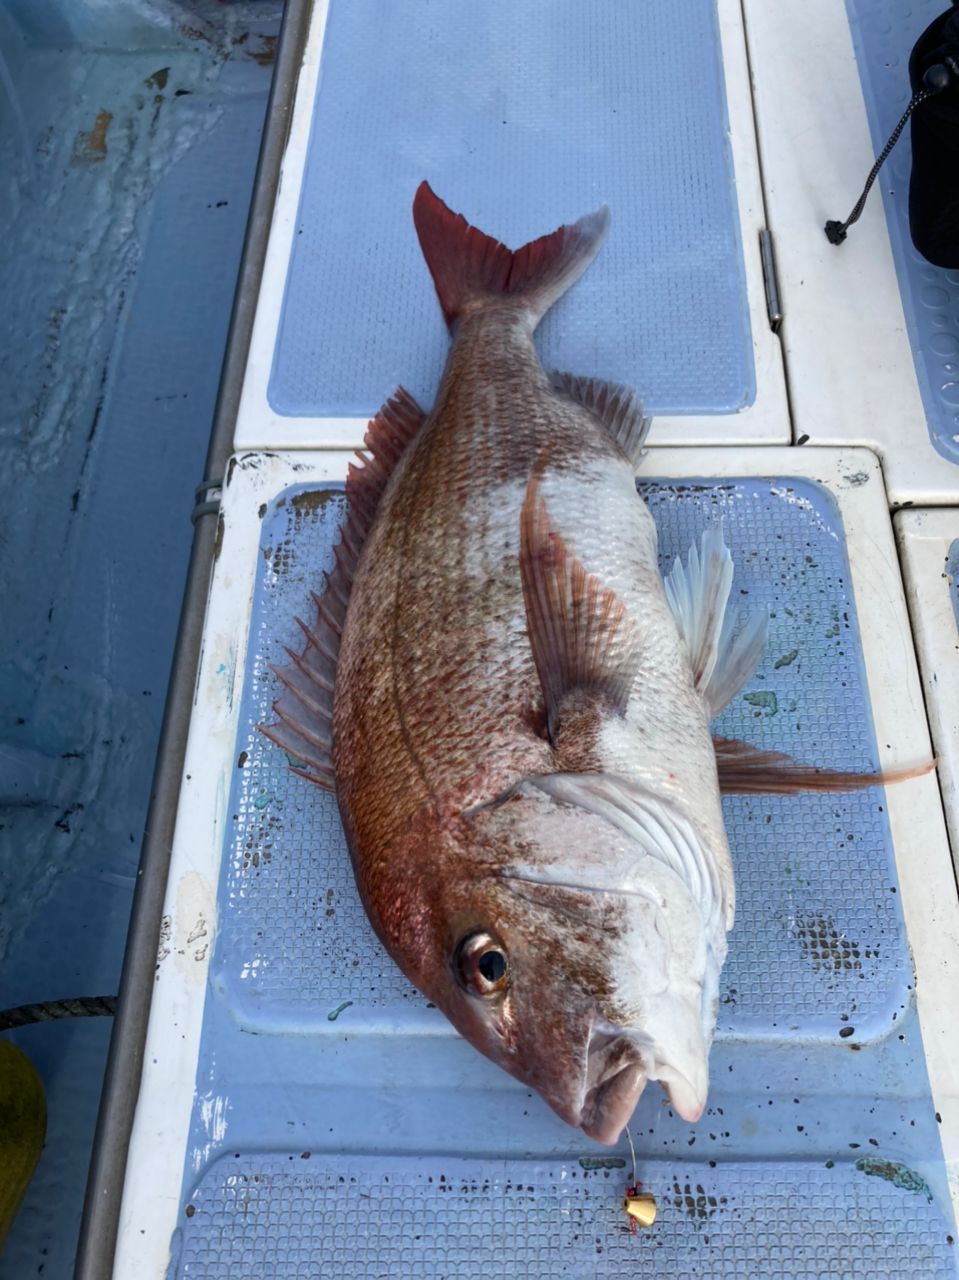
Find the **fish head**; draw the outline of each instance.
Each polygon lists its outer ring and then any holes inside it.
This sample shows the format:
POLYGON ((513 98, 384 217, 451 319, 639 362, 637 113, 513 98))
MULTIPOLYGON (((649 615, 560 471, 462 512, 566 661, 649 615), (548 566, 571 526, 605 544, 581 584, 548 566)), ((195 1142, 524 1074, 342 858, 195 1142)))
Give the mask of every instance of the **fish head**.
POLYGON ((694 894, 679 875, 607 816, 526 783, 504 801, 469 818, 469 875, 451 875, 438 887, 437 937, 442 938, 430 994, 457 1028, 479 1050, 538 1093, 569 1123, 603 1144, 616 1143, 649 1080, 660 1080, 680 1117, 697 1121, 705 1105, 708 1082, 708 1049, 715 1020, 718 973, 725 949, 723 928, 717 929, 722 955, 711 955, 709 933, 694 894))

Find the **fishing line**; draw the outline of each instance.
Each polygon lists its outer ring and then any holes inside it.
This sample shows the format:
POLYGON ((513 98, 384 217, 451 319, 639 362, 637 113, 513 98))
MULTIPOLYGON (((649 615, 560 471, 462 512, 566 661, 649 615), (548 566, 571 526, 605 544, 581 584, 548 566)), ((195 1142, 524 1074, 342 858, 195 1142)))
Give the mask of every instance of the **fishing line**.
POLYGON ((638 1180, 634 1143, 627 1124, 625 1130, 632 1158, 632 1177, 626 1188, 622 1207, 627 1216, 630 1232, 635 1235, 639 1227, 650 1228, 655 1222, 657 1214, 657 1206, 655 1198, 651 1193, 642 1190, 642 1185, 638 1180))
POLYGON ((625 1128, 626 1134, 631 1154, 632 1162, 632 1173, 631 1186, 637 1186, 637 1171, 635 1149, 628 1124, 625 1128))

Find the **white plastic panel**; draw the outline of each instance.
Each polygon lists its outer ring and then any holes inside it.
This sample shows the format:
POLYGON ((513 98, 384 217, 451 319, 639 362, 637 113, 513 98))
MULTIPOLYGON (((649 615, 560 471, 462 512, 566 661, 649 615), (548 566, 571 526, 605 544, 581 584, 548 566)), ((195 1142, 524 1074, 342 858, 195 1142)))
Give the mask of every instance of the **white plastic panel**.
MULTIPOLYGON (((743 335, 752 357, 756 393, 740 412, 701 413, 690 410, 676 417, 657 416, 652 433, 653 443, 701 444, 722 442, 787 443, 791 435, 780 345, 767 320, 758 235, 765 222, 741 12, 737 0, 716 0, 736 202, 742 262, 729 262, 732 277, 726 293, 743 274, 749 334, 743 335)), ((301 416, 278 412, 271 402, 278 344, 291 338, 284 332, 289 267, 298 235, 303 229, 299 220, 307 163, 319 124, 314 115, 318 85, 322 85, 324 46, 331 6, 327 0, 317 0, 297 91, 265 264, 235 438, 237 448, 353 448, 360 445, 372 404, 353 416, 301 416)), ((571 214, 564 209, 543 215, 550 226, 562 217, 577 215, 594 202, 592 192, 586 189, 571 214)), ((397 381, 415 378, 415 369, 396 367, 390 384, 376 388, 377 405, 391 393, 397 381)), ((503 216, 514 203, 507 154, 504 158, 503 216)), ((474 123, 464 121, 464 137, 489 130, 483 106, 474 123)), ((638 367, 617 375, 642 389, 646 370, 638 367)), ((359 286, 372 299, 378 291, 365 263, 359 286)), ((593 326, 619 323, 599 303, 593 326)), ((594 32, 597 45, 615 38, 612 12, 609 31, 594 32)), ((655 258, 648 263, 648 288, 657 288, 657 262, 655 258)), ((405 302, 397 298, 396 324, 408 323, 405 302)), ((498 210, 495 194, 485 191, 475 196, 498 210)), ((635 202, 642 203, 643 175, 637 172, 635 202)), ((336 235, 361 236, 363 228, 338 228, 336 235)), ((673 220, 668 220, 657 234, 669 241, 673 220)), ((681 174, 671 199, 684 201, 681 174)), ((446 336, 437 332, 437 360, 445 348, 446 336)), ((413 191, 411 186, 400 217, 407 218, 413 191)), ((709 5, 692 15, 700 28, 709 5)), ((321 295, 311 304, 320 314, 326 304, 321 295)), ((383 324, 389 313, 389 299, 383 316, 369 322, 383 324)), ((691 231, 694 241, 709 237, 709 226, 698 237, 691 231)), ((531 234, 542 234, 549 227, 537 225, 531 234)), ((542 92, 553 94, 548 76, 542 92)), ((707 338, 702 359, 711 353, 707 338)), ((703 122, 689 126, 694 135, 703 122)), ((668 289, 662 305, 669 307, 668 289)), ((491 223, 487 229, 504 233, 491 223)))
POLYGON ((912 510, 898 513, 894 520, 901 554, 906 595, 916 642, 930 728, 938 761, 938 773, 954 857, 959 861, 959 582, 959 510, 912 510))
POLYGON ((822 230, 826 220, 846 217, 875 158, 846 6, 838 0, 809 0, 801 5, 771 5, 764 0, 744 0, 768 220, 774 234, 785 319, 781 333, 788 372, 795 438, 815 444, 865 445, 879 453, 891 504, 941 504, 959 499, 959 467, 936 451, 931 442, 878 184, 842 247, 831 246, 822 230))
MULTIPOLYGON (((237 765, 237 724, 249 661, 249 627, 264 515, 273 499, 290 486, 342 480, 349 456, 331 454, 242 454, 231 467, 224 494, 222 542, 213 577, 166 902, 166 916, 146 1052, 145 1069, 129 1158, 115 1276, 127 1280, 165 1276, 173 1230, 197 1212, 226 1211, 218 1199, 182 1206, 184 1170, 191 1130, 201 1037, 218 922, 217 886, 231 818, 230 796, 237 765)), ((645 474, 680 481, 778 475, 817 482, 831 493, 841 517, 862 643, 862 654, 881 764, 889 766, 928 758, 930 746, 890 519, 877 460, 865 450, 655 449, 644 466, 645 474)), ((918 1007, 927 1067, 955 1202, 955 1171, 959 1153, 959 1040, 951 1010, 959 942, 959 910, 937 784, 928 776, 885 792, 903 910, 916 968, 918 1007)), ((395 1057, 395 1080, 385 1092, 356 1080, 351 1062, 366 1061, 365 1072, 376 1072, 377 1034, 350 1034, 349 1011, 331 1026, 335 1007, 322 1020, 330 1121, 346 1125, 337 1089, 365 1096, 352 1124, 394 1144, 400 1136, 389 1118, 404 1090, 414 1096, 421 1075, 426 1088, 440 1058, 449 1059, 465 1093, 457 1132, 433 1136, 445 1150, 451 1141, 458 1156, 486 1148, 481 1126, 498 1124, 499 1111, 528 1105, 502 1074, 483 1064, 470 1049, 424 1025, 395 1057)), ((240 1150, 244 1118, 214 1091, 196 1100, 210 1152, 240 1150)), ((289 1062, 307 1071, 311 1040, 303 1035, 284 1058, 277 1054, 274 1071, 289 1062)), ((248 1037, 250 1060, 271 1064, 269 1034, 248 1037)), ((184 1275, 201 1274, 185 1227, 184 1275)), ((519 1111, 509 1150, 522 1155, 524 1123, 519 1111)), ((738 1045, 731 1040, 722 1051, 736 1055, 738 1045)), ((295 1110, 289 1124, 304 1118, 295 1110)), ((429 1126, 428 1110, 418 1123, 429 1126)))

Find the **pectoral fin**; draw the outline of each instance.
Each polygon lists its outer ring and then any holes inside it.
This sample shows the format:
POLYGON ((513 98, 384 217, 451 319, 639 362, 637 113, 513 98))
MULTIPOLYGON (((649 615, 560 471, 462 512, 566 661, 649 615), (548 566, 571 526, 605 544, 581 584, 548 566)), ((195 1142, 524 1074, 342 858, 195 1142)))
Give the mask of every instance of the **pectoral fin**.
POLYGON ((529 639, 544 694, 551 740, 556 743, 561 703, 571 693, 584 690, 604 700, 617 714, 625 710, 639 663, 639 641, 622 602, 574 557, 551 522, 545 505, 539 496, 539 480, 535 474, 529 483, 521 514, 520 564, 529 639))
POLYGON ((793 794, 803 792, 845 792, 898 782, 923 775, 935 767, 935 760, 901 769, 868 773, 822 769, 796 761, 787 754, 762 750, 742 741, 713 736, 721 792, 725 794, 793 794))
POLYGON ((637 843, 649 855, 667 867, 684 883, 698 906, 708 930, 712 931, 721 918, 726 930, 732 927, 734 908, 734 887, 714 854, 698 835, 692 823, 680 812, 625 779, 602 773, 585 774, 557 773, 527 778, 526 783, 537 788, 561 803, 570 804, 603 818, 637 843))
POLYGON ((685 567, 678 557, 664 581, 667 598, 687 648, 696 687, 703 694, 710 718, 714 718, 742 688, 758 666, 766 644, 767 614, 761 611, 748 615, 736 633, 728 606, 733 576, 733 562, 720 525, 702 533, 699 550, 693 543, 685 567))

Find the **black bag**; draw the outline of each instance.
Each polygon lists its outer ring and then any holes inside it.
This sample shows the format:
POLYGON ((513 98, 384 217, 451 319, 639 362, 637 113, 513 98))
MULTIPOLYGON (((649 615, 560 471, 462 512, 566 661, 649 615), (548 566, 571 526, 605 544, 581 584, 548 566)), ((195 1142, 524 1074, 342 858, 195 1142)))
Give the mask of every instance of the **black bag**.
POLYGON ((910 81, 914 96, 927 86, 926 78, 943 86, 918 105, 911 117, 912 164, 909 193, 909 218, 911 235, 916 248, 932 264, 943 267, 959 267, 959 8, 954 7, 930 24, 914 46, 909 64, 910 81))
POLYGON ((916 248, 933 266, 959 267, 959 6, 959 0, 954 0, 952 7, 933 21, 916 42, 909 60, 909 73, 913 96, 869 174, 861 196, 845 222, 828 221, 824 229, 831 243, 838 245, 844 241, 849 227, 859 219, 877 174, 911 117, 912 161, 909 192, 909 229, 916 248))

